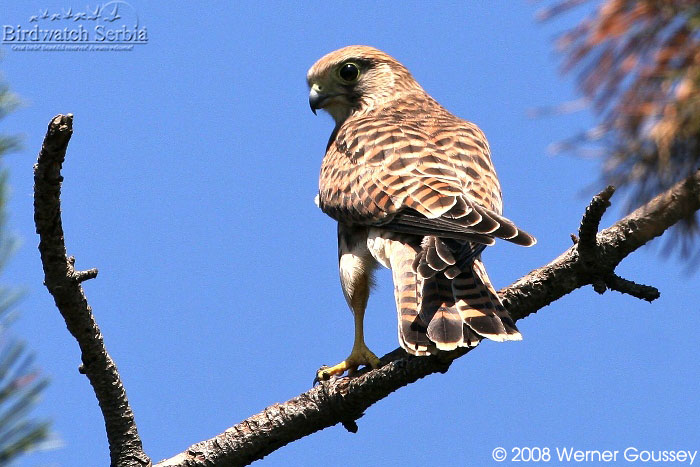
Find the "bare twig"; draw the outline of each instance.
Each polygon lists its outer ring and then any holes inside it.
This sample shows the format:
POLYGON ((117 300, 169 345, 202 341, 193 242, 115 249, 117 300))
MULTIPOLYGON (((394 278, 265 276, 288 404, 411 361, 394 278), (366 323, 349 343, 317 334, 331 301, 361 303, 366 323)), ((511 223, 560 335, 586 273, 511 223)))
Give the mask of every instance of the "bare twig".
POLYGON ((642 284, 638 284, 632 281, 627 280, 614 274, 611 274, 605 278, 605 284, 610 290, 614 290, 623 293, 628 294, 640 299, 645 300, 650 302, 660 297, 660 293, 656 288, 642 284))
POLYGON ((612 265, 612 269, 601 268, 598 263, 601 252, 597 249, 598 244, 597 235, 600 222, 604 213, 611 204, 610 199, 615 191, 614 186, 609 186, 600 193, 594 197, 584 213, 579 230, 580 239, 572 234, 572 239, 577 246, 580 264, 592 277, 591 282, 595 291, 600 294, 605 293, 608 289, 631 295, 651 302, 660 296, 659 291, 653 287, 639 284, 616 275, 613 271, 616 264, 612 265))
POLYGON ((78 342, 82 353, 80 372, 86 374, 93 388, 104 417, 109 444, 112 467, 150 466, 150 460, 143 451, 132 411, 129 405, 117 368, 105 348, 103 338, 85 296, 80 283, 97 276, 97 268, 79 272, 74 269, 75 258, 67 257, 63 234, 60 206, 61 170, 67 146, 72 133, 72 114, 57 116, 50 122, 38 160, 34 168, 35 182, 34 202, 36 230, 40 237, 39 249, 45 275, 45 283, 66 323, 68 329, 78 342))
MULTIPOLYGON (((612 274, 616 266, 630 253, 654 238, 658 237, 671 226, 700 209, 700 171, 696 171, 693 175, 680 182, 610 227, 598 233, 596 237, 596 261, 593 266, 604 275, 612 274)), ((523 318, 578 288, 592 283, 596 278, 591 276, 591 271, 579 260, 578 243, 547 265, 531 272, 500 292, 512 317, 517 320, 523 318)))
POLYGON ((587 256, 586 261, 595 261, 596 235, 598 231, 600 222, 604 213, 611 204, 610 199, 614 193, 615 189, 612 185, 607 188, 594 197, 585 211, 579 229, 578 251, 582 257, 587 256))

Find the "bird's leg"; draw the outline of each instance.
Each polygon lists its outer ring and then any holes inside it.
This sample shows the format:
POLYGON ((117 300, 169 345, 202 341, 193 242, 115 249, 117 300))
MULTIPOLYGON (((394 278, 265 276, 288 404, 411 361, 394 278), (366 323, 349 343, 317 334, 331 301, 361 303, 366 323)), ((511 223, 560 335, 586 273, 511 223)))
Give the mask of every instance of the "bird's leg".
POLYGON ((316 380, 326 380, 335 375, 341 375, 347 371, 349 375, 355 373, 360 365, 377 368, 380 362, 374 353, 370 351, 364 341, 363 321, 370 290, 372 270, 378 265, 369 252, 366 245, 367 233, 366 229, 356 229, 339 226, 339 247, 340 259, 339 264, 341 283, 347 301, 352 311, 354 320, 354 341, 351 353, 345 360, 331 367, 322 367, 317 373, 316 380))
POLYGON ((353 310, 355 329, 355 334, 353 346, 350 355, 343 361, 331 367, 323 368, 318 371, 317 376, 317 380, 326 380, 335 375, 341 375, 347 371, 349 376, 353 375, 361 365, 369 366, 374 369, 378 367, 380 363, 379 359, 367 346, 364 340, 363 327, 364 309, 353 310))
POLYGON ((369 366, 373 369, 377 368, 380 363, 378 358, 367 346, 364 340, 363 324, 365 307, 357 310, 353 310, 354 322, 354 343, 350 355, 345 361, 348 365, 348 371, 350 376, 357 371, 357 366, 362 365, 369 366))

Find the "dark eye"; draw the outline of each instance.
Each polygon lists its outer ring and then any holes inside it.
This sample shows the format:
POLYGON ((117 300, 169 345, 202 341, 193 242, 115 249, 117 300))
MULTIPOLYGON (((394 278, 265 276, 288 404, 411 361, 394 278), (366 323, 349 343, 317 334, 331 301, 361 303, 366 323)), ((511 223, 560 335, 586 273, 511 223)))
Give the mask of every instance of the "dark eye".
POLYGON ((360 71, 357 65, 353 63, 345 63, 339 70, 339 74, 340 78, 347 82, 354 82, 360 76, 360 71))

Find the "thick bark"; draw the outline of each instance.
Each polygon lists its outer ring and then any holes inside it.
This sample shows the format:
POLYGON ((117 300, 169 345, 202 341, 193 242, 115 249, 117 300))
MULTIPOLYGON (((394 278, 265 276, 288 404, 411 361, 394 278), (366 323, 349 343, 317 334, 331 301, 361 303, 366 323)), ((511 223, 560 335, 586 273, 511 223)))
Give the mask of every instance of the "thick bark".
POLYGON ((68 143, 72 133, 72 114, 56 116, 50 123, 34 171, 35 180, 34 203, 36 229, 40 237, 39 249, 45 276, 44 282, 66 323, 68 329, 77 341, 82 352, 82 364, 79 371, 87 376, 93 388, 104 418, 110 451, 111 465, 121 467, 138 467, 150 465, 150 460, 144 453, 132 412, 116 366, 106 350, 102 336, 80 284, 85 280, 97 277, 97 270, 78 271, 74 269, 74 257, 67 257, 63 234, 60 205, 61 171, 68 143))

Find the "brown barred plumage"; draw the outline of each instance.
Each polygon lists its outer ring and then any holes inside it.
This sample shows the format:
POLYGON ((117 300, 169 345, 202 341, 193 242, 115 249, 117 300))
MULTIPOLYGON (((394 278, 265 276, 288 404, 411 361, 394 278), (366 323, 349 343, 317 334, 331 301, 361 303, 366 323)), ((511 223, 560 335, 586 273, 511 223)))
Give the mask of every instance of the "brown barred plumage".
MULTIPOLYGON (((520 335, 492 287, 480 260, 480 252, 498 237, 526 247, 535 244, 535 239, 502 216, 501 189, 492 164, 487 139, 478 127, 449 113, 425 92, 404 66, 388 55, 372 47, 350 46, 333 52, 320 59, 308 72, 312 110, 323 108, 335 118, 336 126, 329 140, 320 175, 318 203, 321 210, 339 222, 339 238, 353 238, 353 242, 339 241, 339 248, 342 285, 360 330, 365 307, 353 304, 352 284, 361 274, 369 284, 372 266, 358 268, 362 258, 371 258, 392 269, 399 317, 399 342, 409 353, 421 355, 477 344, 481 336, 500 341, 518 339, 520 335)), ((375 359, 358 357, 372 355, 357 335, 352 354, 346 361, 326 371, 325 375, 356 369, 357 364, 377 364, 375 359)))

